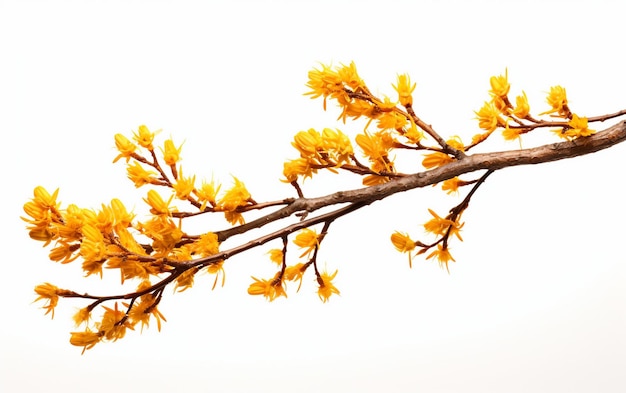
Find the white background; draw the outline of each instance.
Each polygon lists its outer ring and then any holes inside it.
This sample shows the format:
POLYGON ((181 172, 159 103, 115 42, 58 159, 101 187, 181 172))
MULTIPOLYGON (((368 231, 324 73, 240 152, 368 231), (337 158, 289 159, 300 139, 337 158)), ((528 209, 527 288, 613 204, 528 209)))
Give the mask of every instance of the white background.
MULTIPOLYGON (((323 113, 322 102, 303 96, 308 71, 320 63, 356 63, 361 76, 375 93, 392 95, 396 74, 408 72, 416 83, 415 106, 419 115, 446 136, 459 135, 467 141, 478 131, 474 113, 488 97, 489 77, 508 70, 514 96, 526 90, 534 114, 548 109, 544 94, 554 84, 565 85, 573 112, 592 116, 624 109, 623 11, 618 1, 559 2, 295 1, 290 2, 82 1, 0 1, 0 127, 2 134, 2 250, 0 350, 0 390, 8 392, 214 391, 219 392, 417 391, 434 392, 620 392, 626 390, 626 273, 624 253, 623 168, 625 145, 584 157, 539 166, 508 169, 495 173, 478 192, 465 215, 464 242, 451 243, 455 259, 450 276, 431 261, 415 258, 413 270, 391 244, 388 236, 397 229, 421 238, 429 206, 442 214, 460 200, 431 188, 388 198, 333 224, 319 257, 329 270, 340 269, 335 283, 342 293, 323 305, 317 297, 312 276, 308 275, 299 294, 291 285, 288 298, 271 303, 245 293, 252 276, 271 277, 274 269, 264 252, 279 243, 228 260, 226 286, 211 292, 212 276, 199 276, 193 289, 174 295, 170 291, 160 307, 168 320, 159 334, 154 326, 113 343, 103 343, 81 356, 80 349, 68 344, 72 315, 82 302, 62 299, 53 321, 34 303, 33 286, 48 281, 62 287, 94 293, 103 288, 98 278, 81 279, 80 262, 58 266, 47 259, 48 251, 29 239, 19 216, 35 185, 60 190, 60 201, 95 208, 117 196, 141 214, 146 189, 135 190, 125 178, 124 164, 113 164, 115 132, 128 135, 143 123, 182 144, 185 173, 222 180, 228 187, 231 173, 244 181, 258 202, 294 195, 292 188, 279 182, 284 161, 297 155, 289 143, 296 131, 335 126, 352 135, 362 130, 364 123, 337 124, 335 106, 323 113)), ((325 175, 304 184, 309 197, 358 185, 358 178, 325 175)), ((524 147, 556 140, 546 132, 524 139, 524 147)), ((492 142, 487 149, 518 149, 517 143, 492 142)), ((418 171, 419 155, 399 170, 418 171)), ((105 282, 118 282, 116 272, 105 272, 105 282)))

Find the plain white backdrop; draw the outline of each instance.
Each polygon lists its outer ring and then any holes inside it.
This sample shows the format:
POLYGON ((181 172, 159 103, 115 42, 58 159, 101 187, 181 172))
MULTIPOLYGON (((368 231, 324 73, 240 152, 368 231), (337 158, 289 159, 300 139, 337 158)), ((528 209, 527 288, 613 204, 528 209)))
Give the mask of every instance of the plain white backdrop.
MULTIPOLYGON (((134 190, 121 163, 113 165, 115 132, 129 134, 143 123, 182 144, 184 172, 229 183, 231 173, 245 182, 257 202, 292 196, 293 190, 279 181, 284 160, 296 157, 290 142, 296 131, 334 126, 353 136, 364 123, 337 123, 334 105, 323 113, 322 102, 303 96, 308 71, 321 63, 355 63, 372 92, 392 95, 396 74, 408 72, 416 83, 415 106, 419 115, 446 136, 458 135, 467 140, 478 131, 474 113, 488 97, 489 77, 508 70, 513 95, 526 91, 534 114, 546 110, 545 93, 554 84, 566 86, 572 111, 589 117, 624 109, 623 16, 621 2, 531 1, 456 2, 410 1, 205 1, 0 1, 0 127, 3 139, 2 250, 0 389, 7 392, 213 391, 218 392, 422 391, 427 392, 620 392, 626 390, 626 304, 622 182, 625 145, 573 160, 497 171, 480 189, 465 214, 464 241, 451 244, 455 262, 449 275, 434 263, 416 257, 413 270, 391 244, 388 236, 396 229, 421 237, 429 206, 442 214, 460 200, 431 188, 390 197, 333 224, 319 257, 329 270, 340 269, 335 283, 342 293, 323 305, 316 296, 312 276, 306 277, 302 290, 272 303, 246 294, 251 275, 269 277, 274 269, 264 253, 275 244, 236 257, 226 263, 226 286, 211 292, 212 277, 200 276, 193 288, 181 294, 168 293, 160 307, 168 320, 159 334, 154 326, 113 343, 102 343, 83 355, 68 342, 77 301, 61 300, 53 321, 34 303, 34 286, 47 281, 80 291, 97 292, 104 285, 96 278, 82 279, 79 263, 58 266, 46 259, 48 251, 29 239, 19 216, 35 185, 60 190, 60 201, 94 208, 116 196, 141 214, 146 190, 134 190)), ((348 175, 331 175, 305 182, 305 192, 312 197, 359 184, 348 175)), ((546 132, 524 139, 524 148, 556 140, 546 132)), ((517 149, 519 144, 493 141, 487 149, 517 149)), ((401 170, 418 170, 419 156, 401 170)), ((105 274, 105 282, 118 282, 117 274, 105 274)))

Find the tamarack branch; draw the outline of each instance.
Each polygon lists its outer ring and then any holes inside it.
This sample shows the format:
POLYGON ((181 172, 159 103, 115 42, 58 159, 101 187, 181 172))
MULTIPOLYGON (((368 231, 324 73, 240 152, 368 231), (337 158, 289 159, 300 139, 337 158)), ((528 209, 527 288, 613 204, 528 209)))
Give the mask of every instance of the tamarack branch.
POLYGON ((97 211, 70 204, 63 210, 57 201, 58 190, 51 194, 41 186, 35 188, 33 199, 24 205, 30 238, 48 245, 55 244, 48 257, 53 261, 65 264, 82 258, 83 273, 103 276, 103 267, 119 270, 122 284, 133 282, 135 290, 104 296, 77 292, 46 283, 35 286, 37 300, 46 301, 44 309, 53 316, 60 298, 79 298, 90 302, 73 316, 77 326, 84 325, 84 330, 71 333, 70 343, 86 350, 103 341, 116 341, 140 323, 142 328, 154 320, 160 329, 165 317, 158 308, 166 289, 171 283, 179 293, 191 287, 198 272, 204 271, 216 276, 212 288, 225 283, 225 260, 280 238, 283 247, 269 250, 269 259, 278 266, 275 275, 269 278, 253 278, 247 293, 262 296, 271 301, 286 294, 287 282, 297 282, 299 291, 304 276, 311 267, 318 295, 323 302, 340 293, 333 281, 338 272, 320 271, 317 262, 318 252, 334 221, 374 202, 398 193, 441 183, 443 192, 457 193, 464 187, 470 191, 443 216, 428 208, 432 218, 424 224, 424 230, 435 238, 429 242, 412 239, 410 235, 396 230, 389 238, 398 252, 407 253, 410 267, 415 256, 426 253, 449 271, 448 263, 453 260, 448 244, 455 238, 461 240, 462 216, 480 187, 493 172, 512 166, 538 164, 590 154, 613 146, 626 139, 626 119, 598 132, 587 125, 626 116, 626 110, 594 117, 579 116, 569 108, 565 88, 553 86, 546 100, 551 109, 536 116, 532 116, 525 93, 516 97, 514 106, 509 98, 508 73, 490 78, 490 100, 475 114, 482 132, 473 136, 470 144, 464 144, 458 135, 447 139, 418 116, 413 107, 412 95, 416 86, 407 75, 399 75, 394 86, 398 101, 374 96, 357 74, 355 64, 326 67, 309 71, 308 94, 313 98, 323 97, 325 111, 328 98, 335 101, 341 109, 340 120, 364 118, 368 120, 365 130, 354 138, 367 162, 363 163, 356 155, 350 138, 339 130, 324 129, 321 133, 313 129, 297 132, 292 143, 300 157, 284 163, 283 182, 293 185, 296 196, 276 201, 257 202, 239 178, 233 178, 233 186, 220 194, 221 185, 213 180, 196 185, 196 176, 185 176, 180 161, 181 146, 177 147, 171 138, 165 141, 159 158, 153 144, 156 133, 141 125, 133 137, 134 143, 119 133, 114 138, 119 154, 114 161, 125 159, 127 166, 127 176, 137 187, 152 186, 143 200, 150 208, 151 218, 139 222, 117 198, 97 211), (341 171, 362 177, 364 188, 340 191, 321 197, 306 198, 299 183, 322 170, 341 171), (547 128, 565 141, 525 149, 468 154, 499 129, 505 140, 521 139, 523 134, 547 128), (183 229, 183 221, 189 216, 220 213, 232 227, 200 234, 188 234, 183 229), (229 249, 220 251, 220 244, 231 238, 282 220, 288 221, 281 228, 229 249), (422 168, 400 173, 391 154, 396 148, 423 154, 422 168), (181 211, 171 205, 174 199, 188 203, 194 211, 181 211), (245 220, 246 212, 273 210, 249 222, 245 220), (289 258, 290 238, 301 254, 289 258), (92 321, 94 311, 101 304, 104 312, 97 322, 92 321), (153 187, 169 189, 169 199, 164 199, 153 187), (478 171, 475 179, 459 178, 478 171), (335 208, 317 215, 321 208, 335 208), (313 227, 323 225, 319 233, 313 227))

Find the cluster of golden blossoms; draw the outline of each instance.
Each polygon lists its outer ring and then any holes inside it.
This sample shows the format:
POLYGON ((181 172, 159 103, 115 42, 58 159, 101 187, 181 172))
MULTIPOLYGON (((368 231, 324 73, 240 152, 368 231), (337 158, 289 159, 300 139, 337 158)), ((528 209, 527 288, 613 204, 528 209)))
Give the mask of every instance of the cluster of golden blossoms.
MULTIPOLYGON (((473 136, 471 144, 465 145, 459 136, 444 138, 416 115, 413 106, 413 93, 416 86, 407 75, 398 75, 396 83, 392 85, 397 94, 396 102, 385 96, 381 98, 373 95, 358 74, 355 64, 334 67, 324 65, 309 72, 308 94, 313 98, 323 97, 325 111, 328 99, 334 100, 341 110, 339 118, 345 122, 346 118, 356 119, 363 117, 368 119, 364 131, 356 135, 355 141, 369 162, 367 166, 360 163, 352 152, 349 142, 339 130, 333 132, 333 140, 337 139, 334 135, 341 135, 343 142, 340 155, 327 148, 326 138, 313 130, 299 133, 293 144, 300 153, 300 158, 285 163, 284 176, 291 183, 300 176, 311 177, 318 169, 325 168, 333 170, 342 169, 363 175, 363 184, 369 186, 386 182, 406 174, 398 172, 392 155, 393 149, 402 149, 427 151, 422 161, 422 166, 427 169, 441 167, 463 157, 467 151, 483 142, 497 129, 501 129, 505 140, 519 139, 521 135, 539 128, 550 128, 561 137, 569 140, 590 135, 596 132, 588 128, 588 119, 571 112, 568 105, 565 89, 560 86, 551 87, 547 99, 550 109, 538 115, 550 115, 549 121, 531 116, 530 106, 525 92, 515 98, 515 104, 509 99, 510 85, 507 74, 490 77, 490 99, 476 114, 479 127, 486 132, 473 136), (341 156, 341 160, 329 160, 325 157, 341 156), (373 121, 377 128, 370 132, 368 128, 373 121)), ((436 236, 436 240, 429 244, 412 240, 406 233, 396 232, 390 237, 397 250, 409 253, 409 262, 412 263, 412 252, 418 247, 417 255, 431 250, 427 257, 435 259, 443 266, 454 260, 449 251, 448 242, 451 235, 456 235, 460 240, 459 231, 464 224, 459 220, 474 191, 485 179, 488 174, 478 179, 464 180, 455 177, 444 181, 441 186, 443 191, 456 194, 461 186, 473 185, 474 189, 463 202, 456 206, 443 218, 429 209, 434 218, 424 224, 425 231, 436 236)))
POLYGON ((549 121, 534 118, 530 112, 530 106, 525 92, 515 97, 515 105, 513 105, 508 96, 510 88, 507 71, 504 75, 494 76, 490 79, 491 88, 489 92, 492 100, 485 102, 482 108, 476 113, 480 128, 487 132, 473 136, 472 144, 477 144, 483 141, 497 128, 501 128, 504 139, 509 140, 518 139, 521 135, 540 127, 557 127, 553 131, 562 138, 569 140, 591 135, 596 131, 588 128, 588 119, 571 112, 569 107, 565 88, 558 86, 551 87, 546 101, 552 108, 538 115, 549 115, 553 119, 549 121), (557 118, 561 121, 553 121, 557 118))
MULTIPOLYGON (((58 201, 58 189, 52 193, 40 186, 35 188, 33 199, 24 205, 30 238, 52 246, 49 259, 65 264, 81 259, 83 274, 103 276, 104 269, 118 270, 122 284, 130 282, 134 289, 130 293, 108 296, 99 296, 62 289, 47 282, 36 287, 37 300, 45 301, 44 309, 53 316, 60 298, 80 298, 91 302, 75 314, 75 324, 84 326, 84 330, 72 333, 70 343, 88 350, 103 340, 116 341, 140 323, 142 328, 154 320, 160 328, 164 318, 158 308, 166 287, 171 283, 179 293, 193 286, 196 274, 203 272, 216 276, 212 288, 225 281, 224 263, 228 258, 269 241, 281 239, 284 247, 269 250, 270 260, 280 267, 270 279, 253 278, 247 293, 263 296, 270 301, 286 295, 287 282, 297 282, 300 290, 305 272, 312 269, 320 299, 325 302, 333 295, 340 293, 333 282, 337 274, 319 270, 317 262, 320 246, 332 222, 361 206, 350 206, 306 220, 307 211, 294 211, 299 221, 279 231, 229 250, 220 250, 220 245, 228 238, 286 217, 274 211, 247 224, 244 218, 246 212, 274 207, 289 208, 298 198, 258 203, 240 180, 233 176, 233 184, 225 190, 215 180, 198 182, 195 176, 184 175, 180 162, 182 147, 169 138, 157 149, 154 144, 156 133, 141 125, 130 138, 121 134, 115 135, 115 144, 119 153, 113 161, 125 160, 127 176, 137 188, 150 186, 142 198, 150 214, 141 221, 117 198, 95 210, 71 204, 63 208, 58 201), (186 232, 183 223, 186 218, 210 213, 223 214, 230 228, 191 235, 186 232), (294 263, 287 263, 288 239, 293 235, 292 243, 303 251, 294 263), (320 233, 308 227, 323 223, 320 233), (183 211, 176 203, 188 206, 183 211), (101 315, 94 315, 98 305, 101 315)), ((550 120, 539 120, 531 115, 525 92, 516 98, 514 106, 508 98, 510 87, 507 74, 491 78, 491 99, 476 113, 479 127, 486 132, 473 137, 470 145, 465 145, 459 136, 443 137, 432 127, 418 117, 413 107, 413 94, 416 87, 407 74, 398 75, 394 85, 395 98, 374 96, 358 74, 355 65, 325 66, 309 71, 308 94, 313 98, 323 98, 325 110, 330 99, 340 107, 339 120, 364 118, 366 127, 352 139, 338 129, 299 131, 291 144, 298 151, 298 157, 284 162, 283 181, 292 185, 300 198, 304 197, 299 183, 325 169, 335 173, 346 172, 361 176, 363 185, 372 186, 393 181, 409 174, 444 166, 464 157, 468 151, 483 142, 499 127, 506 139, 514 139, 537 128, 554 128, 560 137, 571 139, 587 136, 595 132, 587 127, 588 119, 572 113, 568 107, 565 89, 559 86, 553 87, 548 96, 549 110, 539 115, 550 115, 550 120), (394 157, 397 150, 424 152, 419 168, 400 173, 394 157), (358 158, 354 146, 358 146, 361 154, 358 158)), ((390 236, 397 251, 408 253, 410 266, 414 255, 428 253, 425 259, 434 259, 445 268, 453 260, 448 243, 454 236, 461 240, 461 217, 475 191, 492 172, 488 171, 478 179, 463 180, 456 177, 445 180, 441 187, 446 193, 457 193, 461 187, 472 186, 465 198, 444 216, 429 210, 432 217, 424 225, 425 231, 436 239, 429 243, 413 240, 408 234, 397 231, 390 236)))

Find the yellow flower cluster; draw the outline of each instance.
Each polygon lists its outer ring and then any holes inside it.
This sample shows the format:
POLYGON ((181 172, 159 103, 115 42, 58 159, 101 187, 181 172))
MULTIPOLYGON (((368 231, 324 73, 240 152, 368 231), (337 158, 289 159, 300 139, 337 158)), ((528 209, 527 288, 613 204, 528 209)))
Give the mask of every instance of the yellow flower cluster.
POLYGON ((349 138, 342 131, 326 128, 320 133, 314 129, 297 132, 291 145, 296 148, 300 154, 300 158, 288 161, 284 165, 283 174, 286 182, 290 183, 296 181, 300 175, 305 178, 310 177, 319 169, 326 168, 332 170, 344 164, 349 164, 354 152, 349 138))
MULTIPOLYGON (((287 281, 299 281, 297 292, 300 289, 305 271, 312 265, 316 266, 317 250, 323 237, 314 230, 305 228, 298 233, 292 242, 304 251, 299 257, 309 257, 313 251, 313 255, 307 263, 300 262, 291 266, 286 266, 285 255, 283 251, 278 249, 272 249, 268 252, 271 261, 282 266, 282 269, 278 272, 270 279, 259 279, 252 276, 253 282, 249 287, 247 292, 251 295, 263 295, 267 300, 272 301, 281 296, 287 297, 285 290, 287 281)), ((315 266, 316 280, 318 284, 318 295, 323 302, 328 301, 329 297, 334 294, 340 294, 340 291, 336 288, 332 282, 336 275, 337 271, 331 275, 326 272, 319 273, 315 266)))
MULTIPOLYGON (((498 128, 502 128, 502 135, 505 140, 519 140, 522 134, 529 132, 536 128, 552 126, 552 122, 534 119, 530 114, 530 106, 525 92, 517 96, 513 106, 508 97, 510 86, 508 79, 508 71, 504 75, 494 76, 490 79, 491 88, 490 92, 491 100, 486 102, 479 111, 475 112, 479 127, 487 132, 475 135, 472 140, 473 145, 481 143, 494 131, 498 128)), ((566 124, 556 124, 562 128, 553 131, 561 137, 569 140, 581 137, 592 135, 595 131, 587 128, 587 119, 576 115, 570 111, 565 88, 559 85, 551 87, 546 100, 552 109, 541 113, 538 116, 549 114, 553 117, 564 119, 566 124)))
MULTIPOLYGON (((212 289, 225 283, 225 260, 238 253, 281 237, 284 249, 270 249, 269 258, 280 269, 269 279, 253 277, 248 289, 249 295, 261 295, 270 301, 287 296, 287 282, 297 282, 299 292, 305 272, 313 265, 318 297, 324 302, 341 293, 334 284, 338 270, 331 273, 318 269, 317 259, 321 244, 332 222, 355 206, 349 206, 257 239, 229 250, 220 251, 220 244, 230 238, 274 221, 274 212, 245 226, 244 213, 273 206, 293 206, 294 197, 272 202, 257 203, 243 182, 233 175, 233 185, 225 189, 213 179, 198 181, 195 175, 185 175, 181 164, 183 145, 168 137, 160 146, 155 143, 156 133, 142 125, 128 137, 118 133, 114 138, 117 154, 113 162, 124 160, 127 178, 137 187, 150 186, 142 199, 150 215, 140 220, 117 198, 97 209, 81 208, 71 203, 64 208, 58 200, 59 189, 51 193, 41 186, 35 187, 32 199, 23 205, 29 237, 51 247, 49 259, 65 264, 81 259, 84 276, 99 275, 117 269, 122 284, 132 282, 133 292, 114 296, 95 296, 62 289, 48 282, 35 286, 36 300, 44 302, 43 310, 53 317, 60 298, 77 297, 92 302, 73 315, 77 326, 84 326, 84 330, 71 333, 70 343, 86 350, 103 341, 116 341, 140 324, 142 329, 155 320, 159 330, 164 317, 158 308, 166 287, 171 284, 176 292, 184 292, 195 284, 198 273, 205 272, 215 276, 212 289), (235 227, 220 231, 188 234, 187 217, 222 212, 226 221, 235 227), (300 252, 297 263, 287 265, 289 236, 300 252), (320 232, 303 226, 321 224, 325 225, 320 232), (99 316, 93 316, 96 307, 103 313, 99 316)), ((474 136, 470 145, 465 145, 459 136, 444 138, 417 116, 413 107, 413 96, 416 86, 406 74, 397 75, 396 83, 391 85, 398 96, 395 102, 387 96, 377 97, 372 94, 358 74, 354 63, 333 67, 324 65, 309 72, 307 96, 324 99, 324 110, 328 99, 335 100, 341 110, 340 120, 365 118, 367 125, 353 139, 368 163, 361 163, 348 136, 338 129, 325 128, 321 131, 312 128, 295 134, 292 144, 300 156, 284 163, 282 180, 295 187, 299 197, 304 198, 298 180, 309 178, 324 168, 335 173, 341 170, 360 175, 365 186, 375 186, 407 175, 397 171, 394 159, 398 151, 426 151, 421 165, 429 171, 466 158, 467 151, 486 140, 495 130, 501 129, 504 139, 513 140, 537 128, 551 127, 561 137, 569 140, 592 135, 595 131, 588 127, 588 119, 571 112, 564 87, 551 87, 547 100, 551 109, 541 114, 557 120, 537 120, 531 114, 526 92, 516 96, 514 105, 509 98, 510 88, 508 73, 490 78, 490 99, 475 114, 482 132, 474 136)), ((475 191, 494 170, 488 170, 480 179, 464 181, 456 177, 442 179, 442 190, 449 194, 458 192, 460 187, 474 185, 463 201, 442 217, 429 208, 431 218, 423 225, 425 231, 436 238, 431 244, 413 240, 406 232, 394 231, 390 240, 397 251, 408 254, 410 268, 415 255, 427 254, 426 259, 436 260, 442 268, 455 261, 450 252, 449 243, 455 237, 462 241, 460 233, 464 225, 460 218, 475 191)), ((300 210, 295 213, 305 220, 307 211, 300 210)))
POLYGON ((396 231, 391 236, 391 241, 397 251, 409 254, 409 266, 412 267, 412 253, 417 246, 421 249, 415 255, 424 253, 433 247, 437 246, 425 259, 436 258, 442 268, 445 266, 448 271, 448 262, 455 261, 449 251, 448 242, 452 235, 456 236, 459 240, 463 240, 459 233, 465 223, 460 223, 460 214, 451 213, 447 217, 443 218, 438 215, 432 210, 428 209, 433 218, 424 224, 426 232, 436 235, 438 239, 436 242, 428 245, 421 242, 412 240, 408 234, 396 231))
POLYGON ((163 290, 163 273, 172 276, 175 288, 180 292, 192 287, 197 272, 203 270, 215 276, 214 289, 220 277, 224 286, 225 274, 222 260, 214 260, 204 265, 205 269, 190 265, 176 265, 219 254, 220 241, 215 233, 209 232, 199 235, 189 235, 183 230, 182 223, 189 213, 180 213, 173 199, 188 201, 201 212, 223 212, 230 223, 243 223, 242 210, 255 203, 242 181, 234 177, 234 185, 218 197, 221 185, 204 181, 199 189, 195 187, 195 176, 184 176, 180 164, 181 148, 168 138, 161 150, 164 167, 160 164, 154 151, 154 133, 144 126, 140 126, 132 141, 120 134, 115 136, 115 143, 119 153, 114 161, 124 158, 128 169, 128 177, 138 188, 147 184, 169 188, 172 193, 166 198, 151 188, 143 199, 149 209, 150 214, 147 219, 138 221, 120 200, 116 199, 98 209, 87 209, 71 204, 63 209, 57 200, 59 191, 50 193, 42 186, 35 187, 33 198, 24 205, 25 220, 31 238, 52 246, 48 257, 53 261, 67 264, 81 258, 82 269, 86 276, 97 274, 102 277, 105 269, 118 269, 122 284, 129 280, 138 280, 140 284, 135 291, 136 297, 124 297, 134 301, 122 304, 128 308, 124 311, 105 307, 101 320, 92 321, 93 307, 100 302, 96 296, 82 295, 46 283, 36 286, 37 300, 45 301, 44 310, 53 316, 60 297, 81 297, 94 300, 94 306, 82 309, 75 317, 77 324, 86 323, 86 331, 72 333, 71 343, 88 349, 102 340, 116 340, 123 337, 127 328, 132 328, 139 322, 145 327, 153 317, 159 326, 164 319, 157 307, 163 290), (171 172, 169 177, 164 168, 171 172))
MULTIPOLYGON (((306 94, 313 98, 324 97, 324 110, 328 98, 335 100, 341 109, 340 119, 365 117, 369 119, 364 132, 356 136, 355 140, 371 164, 369 168, 370 173, 363 173, 363 184, 369 186, 390 181, 388 174, 396 173, 390 153, 391 149, 408 147, 397 141, 395 137, 403 137, 408 144, 420 146, 423 135, 423 131, 409 112, 413 103, 413 92, 416 86, 406 74, 397 75, 397 83, 392 85, 397 94, 398 102, 393 102, 387 97, 379 98, 373 95, 359 76, 353 62, 348 65, 341 65, 334 68, 324 65, 309 72, 309 79, 307 86, 310 90, 306 94), (371 133, 367 131, 368 125, 375 120, 378 131, 371 133), (406 111, 399 107, 399 103, 406 111)), ((292 183, 300 177, 310 177, 322 168, 334 169, 341 167, 350 170, 351 164, 359 165, 353 155, 349 139, 338 130, 336 135, 323 135, 331 130, 328 128, 321 134, 314 130, 302 131, 297 134, 292 144, 300 153, 300 158, 288 161, 284 165, 284 181, 292 183)))

